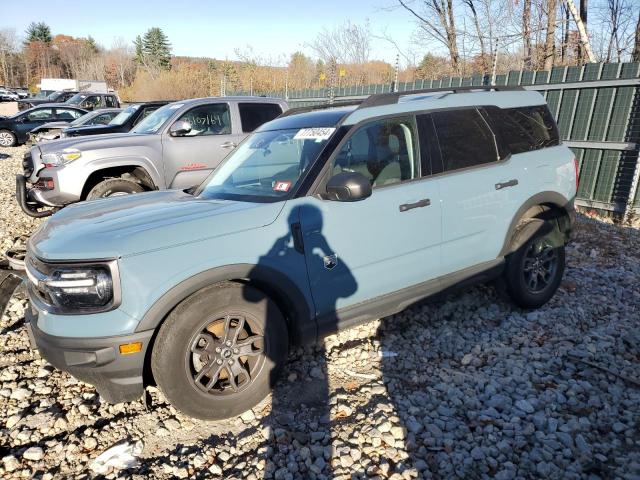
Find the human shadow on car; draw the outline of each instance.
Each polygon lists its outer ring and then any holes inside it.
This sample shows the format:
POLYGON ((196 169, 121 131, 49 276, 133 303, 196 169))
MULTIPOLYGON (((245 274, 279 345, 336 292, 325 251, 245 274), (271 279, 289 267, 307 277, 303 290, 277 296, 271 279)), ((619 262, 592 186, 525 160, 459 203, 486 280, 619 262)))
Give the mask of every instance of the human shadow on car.
MULTIPOLYGON (((279 378, 279 368, 273 369, 270 383, 272 390, 271 410, 263 423, 266 451, 264 478, 277 478, 288 471, 294 474, 295 478, 332 478, 331 454, 332 450, 329 387, 326 353, 323 341, 319 339, 315 348, 297 349, 288 359, 305 360, 311 355, 312 361, 292 362, 288 369, 288 378, 279 378), (290 454, 302 459, 302 463, 290 460, 290 454)), ((321 262, 342 280, 329 286, 329 291, 323 291, 324 298, 330 298, 331 310, 323 314, 323 329, 327 318, 326 331, 335 333, 339 327, 336 306, 338 299, 349 297, 357 291, 357 284, 348 266, 342 260, 327 266, 327 257, 336 258, 328 241, 322 234, 322 214, 315 206, 303 205, 292 210, 288 220, 289 227, 300 223, 300 218, 311 219, 313 223, 313 251, 302 252, 296 248, 295 240, 291 231, 276 240, 271 248, 258 260, 256 268, 273 264, 274 260, 306 262, 307 271, 311 262, 321 262)), ((277 303, 271 302, 267 304, 265 332, 277 332, 283 317, 283 312, 277 303)), ((269 349, 269 342, 264 342, 267 361, 280 366, 284 363, 280 353, 269 349)), ((295 330, 293 322, 315 321, 315 314, 311 312, 311 317, 307 319, 286 318, 291 316, 284 313, 290 334, 295 330)), ((248 287, 245 299, 251 301, 256 295, 248 287)), ((313 284, 313 277, 308 280, 313 284)))

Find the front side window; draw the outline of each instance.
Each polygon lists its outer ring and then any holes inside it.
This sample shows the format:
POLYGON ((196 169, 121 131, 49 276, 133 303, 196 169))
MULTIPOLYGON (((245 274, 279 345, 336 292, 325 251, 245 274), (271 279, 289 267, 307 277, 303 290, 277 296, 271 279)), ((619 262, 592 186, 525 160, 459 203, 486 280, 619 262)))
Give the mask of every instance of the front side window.
POLYGON ((441 154, 444 171, 457 170, 498 161, 498 156, 495 137, 484 119, 476 109, 458 109, 448 111, 434 112, 432 116, 441 154))
POLYGON ((239 103, 238 105, 242 127, 242 131, 246 133, 251 132, 263 124, 279 116, 282 112, 282 108, 277 104, 268 103, 264 104, 260 103, 239 103))
POLYGON ((177 121, 187 121, 191 126, 191 131, 183 136, 201 136, 216 135, 231 134, 231 123, 229 106, 225 103, 202 105, 191 109, 181 116, 177 121))
POLYGON ((501 132, 503 141, 507 144, 510 152, 514 154, 535 150, 559 144, 559 134, 555 123, 551 114, 545 105, 529 107, 520 107, 508 109, 494 109, 490 114, 501 132))
POLYGON ((87 108, 96 108, 100 106, 100 97, 98 96, 92 95, 94 96, 90 96, 83 101, 82 105, 87 108))
POLYGON ((105 103, 106 107, 112 108, 116 108, 118 106, 116 101, 115 97, 111 96, 106 96, 105 99, 105 103))
POLYGON ((333 160, 333 174, 344 172, 355 172, 360 173, 369 179, 373 187, 388 185, 416 178, 420 175, 419 166, 418 144, 413 119, 409 117, 379 120, 360 127, 346 142, 333 160))
POLYGON ((46 108, 44 109, 39 109, 31 111, 27 115, 27 120, 31 121, 50 120, 53 116, 52 108, 46 108))
POLYGON ((334 132, 336 128, 295 128, 254 133, 249 137, 235 150, 227 158, 200 187, 196 194, 206 198, 232 199, 254 201, 275 201, 286 198, 293 192, 303 175, 318 157, 334 132))

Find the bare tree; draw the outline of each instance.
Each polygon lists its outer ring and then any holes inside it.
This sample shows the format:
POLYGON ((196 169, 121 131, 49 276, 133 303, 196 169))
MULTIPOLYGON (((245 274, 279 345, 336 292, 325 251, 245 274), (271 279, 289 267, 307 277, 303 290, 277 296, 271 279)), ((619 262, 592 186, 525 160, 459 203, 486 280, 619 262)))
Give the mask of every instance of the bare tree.
POLYGON ((638 14, 638 20, 636 24, 635 34, 634 39, 634 46, 632 55, 632 59, 635 63, 636 62, 640 61, 640 11, 638 14))
POLYGON ((305 44, 314 51, 316 55, 326 63, 334 62, 348 64, 362 64, 366 63, 370 60, 371 50, 371 34, 368 22, 362 25, 354 24, 349 21, 344 24, 331 29, 324 28, 316 37, 312 42, 305 44))
POLYGON ((531 0, 524 0, 523 6, 522 21, 523 43, 523 63, 525 69, 530 69, 532 66, 532 58, 531 35, 531 0))
POLYGON ((6 85, 11 86, 17 85, 16 74, 16 69, 19 62, 17 57, 19 41, 15 30, 9 29, 0 30, 0 70, 2 82, 6 85))
POLYGON ((544 69, 549 70, 553 67, 555 55, 555 32, 556 24, 557 2, 556 0, 548 0, 547 5, 548 8, 547 13, 547 26, 544 53, 545 58, 544 63, 544 69))
POLYGON ((478 14, 475 7, 474 0, 463 0, 463 3, 468 6, 472 14, 472 18, 477 35, 480 47, 481 64, 483 72, 489 72, 489 60, 485 46, 485 34, 482 30, 478 16, 478 14))
POLYGON ((458 41, 455 20, 453 0, 421 0, 422 8, 419 13, 407 0, 398 0, 399 4, 416 18, 421 32, 429 39, 433 39, 445 46, 449 53, 452 67, 455 72, 460 72, 460 57, 458 47, 458 41), (437 20, 432 20, 434 13, 437 20))

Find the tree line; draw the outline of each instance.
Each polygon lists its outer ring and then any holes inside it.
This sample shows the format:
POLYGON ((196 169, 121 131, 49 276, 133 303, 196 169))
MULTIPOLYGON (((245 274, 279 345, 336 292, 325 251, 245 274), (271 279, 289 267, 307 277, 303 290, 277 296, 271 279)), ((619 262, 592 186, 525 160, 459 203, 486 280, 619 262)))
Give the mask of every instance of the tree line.
POLYGON ((173 56, 170 40, 160 28, 150 28, 131 43, 119 38, 109 47, 100 46, 92 37, 80 38, 53 32, 45 22, 32 23, 22 36, 10 29, 0 30, 0 83, 9 86, 28 86, 34 91, 41 78, 52 77, 103 80, 125 100, 176 99, 243 92, 258 94, 335 86, 354 86, 436 78, 448 75, 498 74, 521 69, 548 69, 560 65, 579 65, 590 61, 619 62, 640 59, 640 2, 634 0, 578 0, 535 0, 390 0, 389 9, 396 9, 406 13, 407 24, 415 29, 411 45, 401 47, 394 38, 383 31, 374 32, 368 22, 358 23, 349 22, 323 29, 304 45, 305 52, 265 57, 248 46, 235 49, 235 59, 229 60, 173 56), (395 64, 374 59, 373 42, 387 46, 397 59, 395 64))

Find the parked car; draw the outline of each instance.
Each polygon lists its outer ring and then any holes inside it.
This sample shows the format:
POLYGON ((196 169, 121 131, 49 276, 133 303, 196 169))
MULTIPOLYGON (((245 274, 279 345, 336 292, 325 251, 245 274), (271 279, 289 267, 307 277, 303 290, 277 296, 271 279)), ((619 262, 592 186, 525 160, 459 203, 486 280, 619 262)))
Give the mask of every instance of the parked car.
POLYGON ((19 97, 16 93, 6 89, 0 89, 0 102, 9 102, 18 101, 19 97))
POLYGON ((87 110, 91 110, 103 108, 120 108, 120 103, 116 94, 110 93, 105 93, 79 92, 65 101, 65 103, 83 108, 87 110))
POLYGON ((29 136, 29 132, 40 125, 53 121, 66 120, 74 120, 87 113, 86 110, 69 105, 59 104, 44 104, 21 112, 9 117, 0 117, 0 146, 7 147, 15 146, 27 142, 29 136))
POLYGON ((123 109, 115 108, 103 109, 94 110, 74 120, 62 120, 43 124, 33 129, 30 133, 31 140, 35 142, 41 142, 54 140, 59 138, 64 130, 68 128, 100 126, 106 125, 122 112, 123 109))
POLYGON ((42 211, 41 207, 60 207, 83 200, 167 188, 186 188, 198 185, 242 139, 261 124, 278 116, 288 107, 283 100, 258 97, 224 97, 186 100, 169 104, 157 109, 134 127, 130 133, 66 138, 33 146, 24 158, 24 176, 18 177, 16 195, 24 211, 33 217, 51 214, 51 210, 42 211), (27 190, 26 181, 32 185, 27 190))
POLYGON ((128 132, 136 125, 150 114, 159 108, 169 103, 168 101, 155 101, 153 102, 144 102, 129 105, 107 124, 91 125, 72 125, 64 129, 60 136, 62 138, 113 133, 124 133, 128 132))
POLYGON ((40 105, 47 103, 64 103, 78 93, 77 91, 56 91, 44 96, 39 96, 28 98, 18 100, 18 110, 25 110, 31 108, 35 106, 40 105))
POLYGON ((29 97, 30 95, 27 89, 23 88, 18 88, 13 90, 19 97, 19 99, 24 99, 29 97))
POLYGON ((79 204, 56 214, 30 238, 26 259, 31 307, 27 309, 27 323, 34 346, 52 365, 96 386, 101 396, 110 403, 140 398, 145 384, 155 382, 175 408, 195 418, 218 419, 241 414, 262 400, 271 390, 291 345, 307 342, 362 322, 395 314, 409 305, 454 286, 501 277, 512 300, 522 308, 536 308, 549 301, 560 284, 565 266, 565 246, 572 228, 577 181, 575 155, 559 141, 558 129, 540 93, 498 87, 395 93, 372 96, 357 106, 289 112, 257 129, 195 190, 154 192, 79 204))

